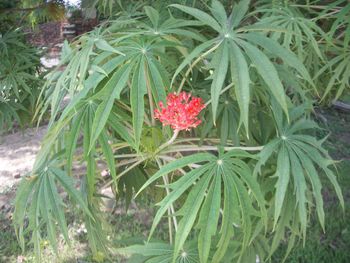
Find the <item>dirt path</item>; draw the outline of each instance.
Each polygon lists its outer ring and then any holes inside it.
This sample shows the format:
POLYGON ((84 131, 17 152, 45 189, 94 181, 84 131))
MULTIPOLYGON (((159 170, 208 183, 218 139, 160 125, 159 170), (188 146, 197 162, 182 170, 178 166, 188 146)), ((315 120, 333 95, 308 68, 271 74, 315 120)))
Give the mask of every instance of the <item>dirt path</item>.
MULTIPOLYGON (((0 194, 4 193, 10 190, 13 186, 19 182, 21 177, 27 173, 31 171, 35 158, 40 146, 40 143, 46 131, 47 127, 43 126, 44 127, 26 129, 25 131, 21 131, 3 136, 0 139, 0 194)), ((1 195, 0 197, 0 208, 1 206, 1 195)))

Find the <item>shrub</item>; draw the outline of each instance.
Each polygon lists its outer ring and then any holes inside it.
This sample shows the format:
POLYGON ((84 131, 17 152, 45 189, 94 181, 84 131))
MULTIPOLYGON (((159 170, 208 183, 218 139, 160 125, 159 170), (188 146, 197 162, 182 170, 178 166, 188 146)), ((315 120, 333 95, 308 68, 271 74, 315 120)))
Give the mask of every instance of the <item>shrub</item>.
POLYGON ((310 44, 317 57, 321 58, 316 41, 323 36, 317 25, 298 18, 298 24, 304 31, 301 43, 298 38, 286 42, 295 32, 281 28, 285 23, 273 24, 270 19, 282 19, 280 12, 290 13, 290 10, 277 11, 271 6, 264 10, 243 0, 233 5, 232 12, 227 14, 222 4, 214 0, 206 12, 191 6, 174 4, 169 6, 170 14, 166 16, 149 6, 144 7, 144 13, 136 18, 125 16, 104 23, 93 31, 81 37, 70 46, 65 44, 61 64, 66 66, 65 70, 50 73, 42 95, 41 112, 51 111, 51 118, 48 131, 30 177, 23 179, 17 194, 14 221, 20 242, 24 248, 24 232, 30 233, 38 258, 40 254, 40 243, 46 232, 52 246, 57 248, 56 237, 58 229, 69 242, 62 197, 58 194, 58 187, 62 187, 82 211, 92 252, 98 259, 108 254, 110 245, 105 235, 101 205, 101 189, 111 187, 117 198, 125 198, 128 203, 134 192, 137 196, 146 192, 161 192, 163 198, 159 203, 147 243, 118 249, 119 253, 138 254, 139 262, 255 262, 257 255, 261 261, 268 260, 282 241, 288 239, 287 255, 297 239, 305 240, 310 215, 315 209, 322 229, 324 222, 321 176, 329 179, 343 207, 343 197, 333 169, 333 162, 322 145, 313 135, 317 125, 311 120, 312 106, 309 89, 318 90, 304 63, 311 57, 303 57, 303 46, 310 44), (74 156, 86 164, 86 174, 82 177, 80 192, 74 187, 78 178, 71 175, 74 156), (166 213, 169 226, 169 240, 157 241, 151 238, 166 213), (97 160, 104 160, 111 176, 104 180, 98 175, 97 160), (69 98, 69 104, 62 110, 60 104, 65 97, 69 98), (28 215, 29 225, 23 224, 28 215), (177 18, 171 15, 176 10, 177 18))
POLYGON ((23 33, 19 30, 12 30, 0 35, 0 57, 1 55, 0 69, 0 132, 7 130, 12 128, 14 122, 21 126, 31 121, 32 115, 33 117, 36 100, 39 94, 41 84, 39 76, 39 67, 40 63, 38 50, 28 45, 25 41, 23 33))

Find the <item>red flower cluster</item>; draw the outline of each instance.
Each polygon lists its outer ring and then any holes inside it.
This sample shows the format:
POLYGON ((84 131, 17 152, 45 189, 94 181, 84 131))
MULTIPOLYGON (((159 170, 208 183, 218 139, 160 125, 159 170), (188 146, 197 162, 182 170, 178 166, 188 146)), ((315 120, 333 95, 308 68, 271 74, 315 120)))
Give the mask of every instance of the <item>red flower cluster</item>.
POLYGON ((205 106, 201 98, 195 97, 191 97, 191 93, 182 92, 177 96, 176 93, 172 93, 167 96, 166 106, 165 108, 162 102, 159 103, 160 110, 156 109, 154 112, 155 114, 155 118, 160 120, 164 126, 169 125, 175 130, 188 130, 193 127, 197 127, 201 122, 197 117, 200 112, 205 106))

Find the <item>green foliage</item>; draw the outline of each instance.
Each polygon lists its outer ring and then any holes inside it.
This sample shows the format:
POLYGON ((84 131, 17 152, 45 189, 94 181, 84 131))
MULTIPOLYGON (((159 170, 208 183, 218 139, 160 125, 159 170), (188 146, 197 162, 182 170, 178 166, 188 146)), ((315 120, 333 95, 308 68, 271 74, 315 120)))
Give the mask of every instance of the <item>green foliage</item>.
MULTIPOLYGON (((312 216, 310 220, 310 226, 307 231, 308 239, 304 246, 301 242, 296 244, 296 247, 291 252, 286 262, 290 263, 299 262, 320 262, 324 261, 339 262, 346 262, 349 257, 349 251, 346 249, 350 240, 350 234, 348 230, 349 220, 349 202, 346 202, 345 217, 343 211, 339 206, 334 203, 336 197, 334 193, 330 191, 331 187, 327 182, 324 182, 324 188, 323 192, 329 197, 325 201, 325 205, 326 209, 325 213, 326 217, 325 232, 319 227, 318 220, 315 216, 312 216)), ((348 175, 350 167, 350 161, 344 161, 339 168, 339 182, 344 188, 342 189, 348 189, 349 181, 348 175)), ((279 262, 283 259, 287 244, 284 243, 275 253, 272 258, 272 262, 279 262)), ((347 196, 345 192, 343 196, 347 196)))
POLYGON ((350 4, 345 1, 337 1, 337 3, 329 6, 322 15, 320 15, 321 18, 325 17, 333 22, 332 23, 328 33, 333 37, 333 41, 326 50, 329 54, 329 59, 319 71, 317 75, 321 80, 325 79, 328 83, 324 90, 322 90, 323 94, 322 99, 324 100, 325 98, 337 100, 349 89, 350 83, 350 77, 349 73, 350 67, 349 59, 350 55, 350 51, 349 47, 350 41, 350 4), (336 12, 331 10, 336 7, 336 12))
POLYGON ((0 32, 5 32, 14 28, 29 26, 34 26, 40 23, 50 20, 61 20, 64 16, 65 13, 64 0, 27 0, 19 1, 5 0, 0 2, 0 32))
MULTIPOLYGON (((110 187, 118 200, 124 197, 128 204, 136 190, 140 194, 146 189, 160 199, 150 232, 148 243, 120 249, 122 253, 142 255, 130 258, 130 262, 255 262, 257 255, 262 262, 270 259, 285 236, 289 235, 286 257, 299 239, 305 241, 308 223, 312 214, 316 212, 322 228, 325 228, 321 179, 323 174, 331 183, 343 207, 345 203, 333 168, 334 162, 312 132, 319 128, 310 118, 312 95, 323 92, 314 83, 320 81, 317 77, 339 63, 329 64, 317 74, 317 67, 310 66, 315 58, 327 64, 326 54, 319 49, 318 42, 332 45, 316 22, 302 13, 296 5, 276 9, 275 5, 255 6, 248 1, 244 0, 232 5, 223 5, 217 0, 202 9, 195 5, 173 4, 169 6, 169 14, 161 14, 155 7, 145 6, 132 16, 122 14, 115 20, 107 21, 91 32, 82 36, 70 45, 65 43, 59 68, 48 74, 46 83, 41 93, 37 114, 41 119, 48 110, 51 114, 49 129, 34 165, 32 177, 24 179, 17 197, 15 222, 22 245, 24 238, 24 219, 28 214, 29 224, 27 228, 39 256, 42 228, 46 227, 50 243, 55 246, 54 237, 57 231, 66 232, 63 206, 55 184, 60 184, 68 194, 82 209, 88 232, 89 244, 96 258, 104 258, 109 252, 109 244, 105 235, 107 231, 101 211, 101 190, 110 187), (156 123, 154 113, 160 102, 165 103, 166 93, 186 91, 202 97, 207 106, 201 114, 207 118, 204 125, 190 132, 173 131, 156 123), (74 187, 72 171, 74 161, 80 161, 86 168, 79 191, 74 187), (161 242, 150 240, 165 216, 168 221, 169 239, 161 242), (101 179, 98 165, 102 160, 111 175, 101 179), (59 107, 64 99, 69 99, 66 108, 59 107), (233 11, 226 14, 229 6, 233 11), (55 198, 49 198, 50 191, 55 198)), ((341 81, 344 72, 342 67, 335 79, 341 81)), ((327 87, 324 96, 330 93, 327 87)), ((346 54, 339 59, 345 61, 346 54)))
POLYGON ((34 48, 25 43, 24 37, 20 30, 13 30, 0 35, 0 57, 1 55, 0 69, 0 132, 10 129, 15 121, 20 125, 25 124, 25 120, 31 117, 34 111, 36 100, 40 91, 40 81, 38 69, 40 64, 38 51, 34 48))

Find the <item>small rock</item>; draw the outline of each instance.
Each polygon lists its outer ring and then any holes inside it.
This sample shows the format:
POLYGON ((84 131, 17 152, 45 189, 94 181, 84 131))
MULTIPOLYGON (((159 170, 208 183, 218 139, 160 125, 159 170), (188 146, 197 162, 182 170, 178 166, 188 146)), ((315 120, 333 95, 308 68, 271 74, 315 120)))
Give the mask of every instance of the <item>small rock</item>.
POLYGON ((101 176, 104 177, 105 177, 109 175, 109 171, 108 170, 104 170, 101 172, 101 176))
POLYGON ((21 255, 17 257, 17 263, 21 263, 25 262, 26 258, 23 256, 21 255))
POLYGON ((21 178, 21 176, 19 172, 17 172, 13 174, 13 178, 17 179, 21 178))

